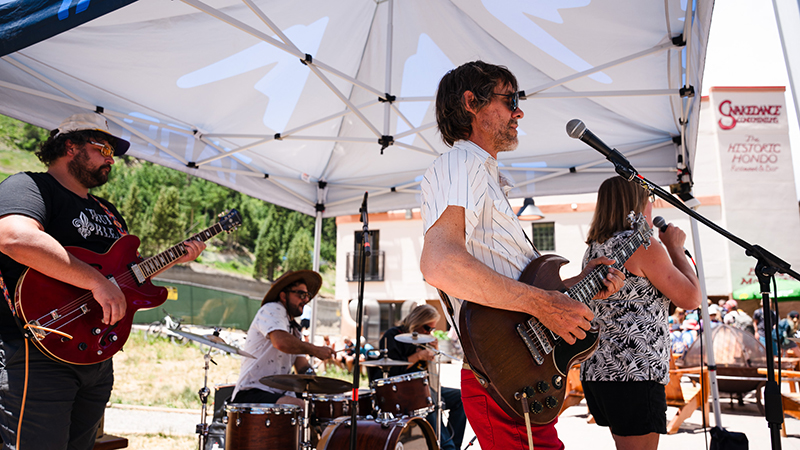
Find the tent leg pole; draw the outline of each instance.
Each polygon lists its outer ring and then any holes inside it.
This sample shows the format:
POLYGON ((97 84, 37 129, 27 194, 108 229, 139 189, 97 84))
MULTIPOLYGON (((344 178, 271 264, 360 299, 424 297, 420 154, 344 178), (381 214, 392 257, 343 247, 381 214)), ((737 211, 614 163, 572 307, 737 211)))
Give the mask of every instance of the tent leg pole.
MULTIPOLYGON (((716 367, 711 330, 711 326, 704 326, 711 323, 708 311, 707 298, 707 294, 700 241, 698 223, 696 219, 690 218, 694 248, 694 252, 696 257, 696 264, 702 297, 701 304, 701 309, 703 324, 703 336, 706 343, 705 347, 706 351, 707 363, 709 370, 709 377, 713 408, 715 421, 715 425, 722 428, 721 415, 719 401, 719 393, 716 375, 716 367)), ((707 404, 707 392, 703 402, 707 404)))

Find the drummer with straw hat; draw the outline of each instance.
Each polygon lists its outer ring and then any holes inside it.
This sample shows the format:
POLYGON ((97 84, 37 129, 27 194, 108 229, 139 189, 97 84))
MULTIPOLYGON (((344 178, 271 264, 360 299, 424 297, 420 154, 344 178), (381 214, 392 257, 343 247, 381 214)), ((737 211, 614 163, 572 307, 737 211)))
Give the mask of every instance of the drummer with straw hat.
POLYGON ((302 340, 300 326, 294 319, 302 314, 304 306, 316 296, 322 284, 322 278, 318 273, 310 270, 288 271, 273 282, 249 328, 244 350, 256 357, 243 359, 240 375, 233 393, 233 403, 282 403, 302 406, 303 402, 295 396, 294 392, 275 389, 262 384, 259 380, 265 376, 289 374, 293 366, 298 374, 313 373, 313 369, 305 355, 311 355, 323 360, 331 359, 333 351, 330 347, 313 345, 302 340))

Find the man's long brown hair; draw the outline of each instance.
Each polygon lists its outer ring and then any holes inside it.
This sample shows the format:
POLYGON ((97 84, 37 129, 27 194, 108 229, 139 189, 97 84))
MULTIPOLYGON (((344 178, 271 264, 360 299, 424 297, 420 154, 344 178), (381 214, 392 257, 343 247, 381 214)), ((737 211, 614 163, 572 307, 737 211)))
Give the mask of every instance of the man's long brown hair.
POLYGON ((616 233, 630 228, 630 224, 627 219, 628 214, 632 211, 637 214, 643 211, 648 201, 648 192, 642 187, 619 176, 615 176, 604 181, 599 188, 596 207, 586 243, 589 244, 593 242, 602 243, 609 239, 616 233))

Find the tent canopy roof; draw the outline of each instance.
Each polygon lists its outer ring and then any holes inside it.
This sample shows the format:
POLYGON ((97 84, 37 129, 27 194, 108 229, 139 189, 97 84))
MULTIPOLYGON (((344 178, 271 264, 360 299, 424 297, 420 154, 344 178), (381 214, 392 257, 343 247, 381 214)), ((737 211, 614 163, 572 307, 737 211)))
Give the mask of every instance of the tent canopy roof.
POLYGON ((436 132, 433 101, 438 81, 446 71, 475 58, 507 66, 516 76, 525 95, 518 150, 500 156, 501 169, 517 183, 511 197, 592 192, 614 171, 601 155, 565 134, 565 124, 576 116, 611 146, 623 152, 643 176, 661 185, 676 182, 676 169, 692 163, 698 118, 700 85, 713 3, 699 1, 688 14, 680 0, 654 1, 495 2, 490 0, 369 1, 361 0, 285 2, 216 0, 172 2, 140 0, 51 38, 2 57, 0 64, 0 113, 50 129, 71 113, 101 109, 112 129, 131 141, 130 155, 214 181, 260 199, 309 214, 322 210, 325 217, 357 213, 364 192, 368 190, 371 212, 417 207, 420 177, 437 155, 447 150, 436 132))

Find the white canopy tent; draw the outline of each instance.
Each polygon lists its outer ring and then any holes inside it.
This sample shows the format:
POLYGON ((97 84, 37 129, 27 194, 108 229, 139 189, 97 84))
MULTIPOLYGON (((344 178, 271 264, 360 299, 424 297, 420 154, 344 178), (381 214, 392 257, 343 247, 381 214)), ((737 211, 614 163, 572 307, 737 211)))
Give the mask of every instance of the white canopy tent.
MULTIPOLYGON (((690 183, 699 112, 701 85, 713 0, 508 0, 317 0, 273 2, 262 0, 142 0, 50 2, 57 29, 39 24, 40 42, 24 33, 34 13, 17 20, 0 17, 0 56, 0 72, 0 113, 52 130, 69 114, 96 110, 107 117, 112 130, 133 142, 129 155, 198 176, 261 199, 317 217, 316 246, 318 250, 321 218, 358 213, 364 192, 369 191, 369 212, 416 208, 422 173, 446 149, 436 132, 433 101, 438 81, 446 71, 475 58, 508 66, 524 91, 518 150, 500 156, 501 170, 516 183, 511 198, 592 192, 615 171, 602 155, 566 135, 565 123, 577 117, 609 145, 620 150, 643 176, 659 185, 675 183, 677 171, 690 183), (91 14, 96 18, 59 34, 67 21, 91 14)), ((0 0, 0 7, 12 11, 19 0, 0 0)))
POLYGON ((701 1, 685 12, 686 1, 508 1, 379 1, 365 0, 284 2, 218 0, 213 2, 140 0, 61 34, 5 56, 0 60, 0 113, 51 129, 67 114, 89 110, 102 110, 113 129, 133 141, 129 155, 190 173, 284 207, 323 217, 357 213, 364 191, 369 191, 370 212, 417 207, 418 183, 426 167, 445 149, 435 130, 432 101, 438 81, 445 71, 474 58, 506 65, 515 73, 525 94, 519 150, 499 158, 505 172, 517 181, 511 197, 590 192, 614 171, 601 155, 565 135, 564 124, 576 116, 610 145, 619 149, 643 175, 661 185, 675 182, 680 158, 691 167, 700 98, 688 95, 699 92, 712 4, 701 1))

